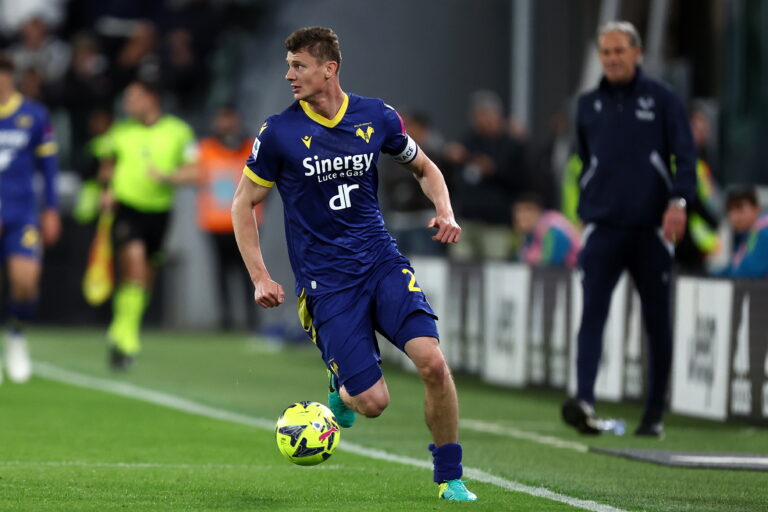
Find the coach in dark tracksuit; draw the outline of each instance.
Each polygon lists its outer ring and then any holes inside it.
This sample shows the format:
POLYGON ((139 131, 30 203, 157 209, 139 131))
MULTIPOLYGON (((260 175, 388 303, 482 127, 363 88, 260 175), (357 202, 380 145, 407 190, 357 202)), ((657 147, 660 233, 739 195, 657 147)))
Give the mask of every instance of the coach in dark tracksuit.
POLYGON ((597 418, 594 411, 594 386, 603 344, 603 333, 613 290, 623 270, 628 270, 641 298, 644 322, 649 336, 649 358, 648 395, 644 415, 635 435, 661 436, 663 432, 662 418, 671 367, 672 347, 670 291, 670 275, 675 243, 685 234, 686 202, 695 191, 695 153, 687 117, 681 102, 667 87, 645 76, 638 66, 641 55, 641 44, 636 29, 628 22, 611 22, 601 28, 598 35, 599 56, 605 73, 597 89, 579 97, 577 120, 579 152, 583 164, 579 213, 584 223, 583 246, 579 262, 582 273, 583 311, 578 338, 577 374, 578 394, 563 405, 563 419, 583 433, 599 433, 597 418))

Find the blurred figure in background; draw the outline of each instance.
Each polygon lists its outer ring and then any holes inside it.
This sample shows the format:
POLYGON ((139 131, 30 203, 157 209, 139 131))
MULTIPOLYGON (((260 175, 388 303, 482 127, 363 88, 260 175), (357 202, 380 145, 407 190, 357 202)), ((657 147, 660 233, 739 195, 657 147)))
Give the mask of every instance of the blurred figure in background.
POLYGON ((123 94, 123 107, 128 118, 114 124, 106 134, 107 146, 99 173, 100 182, 105 186, 102 203, 104 208, 114 209, 113 241, 118 264, 119 283, 113 298, 113 318, 107 333, 111 367, 116 370, 126 370, 140 350, 140 326, 160 260, 163 240, 168 224, 176 186, 197 181, 197 154, 194 133, 188 125, 177 117, 162 112, 160 105, 160 91, 154 83, 133 80, 123 94))
MULTIPOLYGON (((213 120, 213 133, 199 142, 199 156, 198 225, 208 236, 214 249, 216 280, 219 285, 221 312, 219 324, 221 329, 228 330, 234 326, 233 309, 233 300, 242 298, 245 305, 247 328, 251 330, 255 329, 256 311, 252 298, 252 287, 247 271, 242 263, 234 235, 231 210, 234 193, 243 174, 243 163, 251 153, 253 139, 245 136, 240 118, 232 106, 226 106, 218 109, 213 120)), ((253 209, 257 222, 261 224, 263 204, 259 204, 253 209)))
POLYGON ((727 194, 726 205, 729 222, 735 234, 735 250, 727 267, 718 273, 722 276, 746 278, 763 278, 768 277, 768 215, 761 214, 756 191, 754 187, 740 187, 732 190, 727 194))
POLYGON ((514 238, 510 207, 516 193, 523 191, 525 179, 524 146, 508 133, 500 98, 492 91, 476 91, 470 99, 471 130, 461 141, 448 144, 445 149, 445 159, 456 167, 452 182, 457 204, 457 216, 463 230, 462 242, 449 248, 451 257, 459 261, 506 260, 513 254, 514 238))
POLYGON ((706 158, 711 131, 708 117, 701 110, 695 109, 690 114, 690 123, 693 139, 697 154, 696 169, 696 192, 692 197, 687 209, 688 213, 687 228, 683 237, 675 251, 675 263, 678 270, 684 273, 702 275, 706 274, 708 258, 714 256, 722 248, 717 231, 719 222, 719 213, 722 207, 720 193, 706 158))
POLYGON ((129 37, 125 40, 116 57, 112 76, 116 90, 121 90, 134 80, 155 81, 160 80, 160 57, 157 52, 157 28, 153 22, 143 20, 135 23, 132 28, 129 37))
POLYGON ((514 210, 515 228, 521 236, 521 247, 519 253, 519 260, 527 264, 537 266, 563 266, 572 268, 576 266, 580 243, 578 230, 560 212, 552 210, 544 210, 542 200, 534 194, 522 194, 515 203, 514 210))
POLYGON ((24 75, 29 70, 33 70, 39 75, 43 85, 47 88, 56 85, 62 81, 70 62, 71 52, 69 44, 50 34, 49 28, 41 17, 36 16, 31 18, 22 25, 20 32, 20 42, 13 45, 8 50, 20 75, 24 75))
POLYGON ((22 330, 24 325, 34 317, 39 294, 38 287, 41 271, 42 245, 51 245, 59 239, 61 228, 56 191, 57 165, 56 146, 47 110, 41 105, 22 96, 14 85, 14 63, 7 55, 0 55, 0 172, 2 176, 0 183, 0 259, 7 270, 10 291, 5 307, 9 329, 5 341, 5 366, 9 379, 15 382, 26 382, 31 375, 31 360, 22 330), (44 211, 39 215, 33 180, 36 170, 42 174, 44 187, 44 211))
POLYGON ((649 382, 644 414, 634 435, 660 437, 664 433, 663 418, 672 360, 670 277, 675 243, 681 239, 686 227, 686 205, 696 192, 695 153, 689 123, 680 99, 665 86, 645 76, 639 66, 643 50, 639 35, 631 22, 618 21, 607 23, 599 29, 597 41, 603 76, 597 88, 579 97, 577 120, 578 149, 583 168, 579 182, 581 189, 578 212, 585 225, 579 262, 583 292, 583 308, 577 343, 577 396, 565 401, 561 410, 564 421, 584 434, 599 434, 598 421, 594 408, 594 388, 603 347, 603 334, 614 288, 624 270, 628 270, 640 296, 644 321, 649 341, 649 382))
POLYGON ((80 32, 72 39, 72 61, 62 80, 59 88, 55 93, 55 101, 68 111, 72 152, 70 164, 82 177, 86 173, 84 169, 88 164, 81 149, 85 146, 92 134, 88 127, 94 110, 112 109, 112 102, 114 93, 109 63, 98 44, 96 39, 90 32, 80 32))
MULTIPOLYGON (((397 242, 400 250, 407 256, 421 255, 426 256, 439 256, 445 253, 443 245, 433 243, 432 235, 425 227, 434 214, 434 206, 424 194, 418 181, 409 173, 404 173, 394 161, 384 160, 379 165, 383 168, 380 174, 380 195, 384 208, 386 223, 397 242)), ((443 138, 432 129, 431 122, 425 113, 416 111, 402 113, 402 117, 407 132, 418 145, 435 163, 441 169, 441 157, 444 145, 443 138)))

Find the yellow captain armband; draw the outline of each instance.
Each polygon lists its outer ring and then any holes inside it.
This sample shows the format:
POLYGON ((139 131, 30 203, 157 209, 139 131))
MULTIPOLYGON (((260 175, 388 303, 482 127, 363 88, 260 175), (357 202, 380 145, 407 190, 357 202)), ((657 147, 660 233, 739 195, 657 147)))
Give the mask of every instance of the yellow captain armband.
POLYGON ((40 145, 36 147, 35 152, 36 156, 41 157, 47 157, 56 154, 58 149, 56 143, 51 141, 52 142, 47 142, 40 145))
POLYGON ((261 186, 268 188, 272 188, 275 184, 275 182, 266 180, 260 177, 255 173, 247 166, 244 166, 243 173, 248 177, 255 183, 261 186))

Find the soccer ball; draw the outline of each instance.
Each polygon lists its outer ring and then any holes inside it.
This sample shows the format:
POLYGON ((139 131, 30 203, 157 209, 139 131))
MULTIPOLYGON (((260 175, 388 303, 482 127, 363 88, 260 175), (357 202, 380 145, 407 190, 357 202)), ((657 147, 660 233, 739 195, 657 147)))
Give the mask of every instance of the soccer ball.
POLYGON ((277 421, 275 432, 278 449, 286 458, 295 464, 306 466, 316 465, 328 459, 337 447, 340 437, 340 428, 334 415, 326 406, 317 402, 303 401, 294 404, 285 409, 277 421))

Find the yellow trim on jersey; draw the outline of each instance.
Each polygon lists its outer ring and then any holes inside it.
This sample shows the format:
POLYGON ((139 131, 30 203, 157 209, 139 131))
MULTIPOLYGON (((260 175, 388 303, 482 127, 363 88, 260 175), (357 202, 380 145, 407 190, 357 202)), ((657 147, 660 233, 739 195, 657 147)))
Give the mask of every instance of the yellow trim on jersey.
POLYGON ((47 157, 56 154, 58 149, 56 143, 52 141, 47 142, 37 146, 35 152, 36 156, 41 157, 47 157))
POLYGON ((266 180, 260 177, 255 173, 246 165, 243 169, 243 173, 247 176, 254 182, 257 184, 267 188, 270 188, 274 186, 275 182, 266 180))
POLYGON ((302 289, 302 292, 297 301, 298 313, 301 325, 310 337, 313 343, 317 345, 317 332, 313 324, 312 316, 308 310, 307 303, 307 297, 306 290, 302 289))
POLYGON ((18 92, 13 94, 5 104, 0 105, 0 118, 6 118, 10 116, 16 112, 20 106, 23 100, 23 96, 18 92))
POLYGON ((344 98, 340 107, 333 119, 329 119, 313 111, 308 103, 302 100, 299 102, 306 115, 311 119, 321 125, 330 128, 335 127, 341 120, 345 114, 347 109, 349 100, 348 95, 344 92, 344 98))

